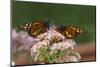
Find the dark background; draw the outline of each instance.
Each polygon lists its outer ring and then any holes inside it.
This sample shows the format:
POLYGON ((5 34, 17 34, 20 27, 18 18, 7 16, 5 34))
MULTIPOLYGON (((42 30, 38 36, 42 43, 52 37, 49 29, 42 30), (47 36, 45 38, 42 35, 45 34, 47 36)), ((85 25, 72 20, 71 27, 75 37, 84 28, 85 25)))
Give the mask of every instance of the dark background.
POLYGON ((72 25, 73 26, 79 26, 83 28, 87 31, 86 33, 79 36, 75 39, 77 43, 84 43, 95 42, 96 32, 95 27, 96 29, 95 25, 96 27, 96 6, 85 5, 81 5, 65 4, 53 4, 47 3, 31 2, 26 2, 16 1, 12 1, 12 27, 15 28, 13 27, 18 27, 20 25, 24 23, 30 22, 38 19, 45 20, 49 20, 50 22, 50 24, 60 25, 64 25, 68 26, 72 25))

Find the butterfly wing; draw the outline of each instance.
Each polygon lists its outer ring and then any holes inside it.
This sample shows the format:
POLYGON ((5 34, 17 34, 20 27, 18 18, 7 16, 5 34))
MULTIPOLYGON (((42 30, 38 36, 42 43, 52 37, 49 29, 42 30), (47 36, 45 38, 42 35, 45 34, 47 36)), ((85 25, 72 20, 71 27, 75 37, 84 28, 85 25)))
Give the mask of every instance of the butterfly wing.
POLYGON ((74 38, 79 34, 83 32, 81 28, 73 26, 61 26, 56 29, 56 30, 61 33, 61 34, 65 36, 65 38, 69 39, 73 39, 74 38))
POLYGON ((69 39, 75 38, 77 35, 78 34, 75 29, 73 29, 69 27, 65 28, 65 32, 64 30, 65 34, 65 37, 69 39))
POLYGON ((43 21, 37 20, 39 21, 35 21, 31 23, 27 23, 23 25, 20 26, 20 29, 29 33, 29 35, 33 36, 34 37, 35 37, 47 31, 48 29, 48 24, 47 24, 43 21))
POLYGON ((32 25, 29 32, 30 35, 36 37, 36 36, 41 34, 47 31, 48 27, 46 26, 44 22, 40 21, 36 21, 38 22, 32 23, 32 25))

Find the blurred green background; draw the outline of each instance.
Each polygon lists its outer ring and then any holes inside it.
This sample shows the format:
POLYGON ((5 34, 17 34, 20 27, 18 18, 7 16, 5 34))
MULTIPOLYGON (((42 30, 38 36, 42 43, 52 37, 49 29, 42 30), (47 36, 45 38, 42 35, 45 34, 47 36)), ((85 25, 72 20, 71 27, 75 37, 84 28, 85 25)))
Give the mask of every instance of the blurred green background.
POLYGON ((72 25, 73 26, 78 26, 83 28, 87 31, 86 33, 79 36, 75 39, 77 43, 82 43, 95 42, 96 32, 95 25, 96 27, 96 6, 82 5, 78 5, 66 4, 62 4, 46 3, 32 2, 16 1, 12 1, 12 27, 17 27, 22 24, 25 23, 33 21, 38 19, 45 20, 49 20, 50 22, 50 24, 60 25, 64 25, 68 26, 72 25))

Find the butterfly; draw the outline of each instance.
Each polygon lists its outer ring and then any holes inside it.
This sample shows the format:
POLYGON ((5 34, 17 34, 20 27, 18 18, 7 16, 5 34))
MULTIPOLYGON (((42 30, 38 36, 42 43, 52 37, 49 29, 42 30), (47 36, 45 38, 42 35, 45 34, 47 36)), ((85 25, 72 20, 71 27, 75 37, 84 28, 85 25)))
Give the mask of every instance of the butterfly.
POLYGON ((60 25, 62 26, 57 27, 55 30, 65 36, 65 38, 69 39, 73 39, 74 38, 78 35, 84 32, 84 29, 81 28, 76 26, 66 26, 60 25))
POLYGON ((37 20, 30 23, 27 23, 23 25, 20 26, 20 29, 25 31, 29 33, 29 35, 33 36, 34 37, 35 37, 47 31, 49 27, 48 23, 40 20, 37 20))

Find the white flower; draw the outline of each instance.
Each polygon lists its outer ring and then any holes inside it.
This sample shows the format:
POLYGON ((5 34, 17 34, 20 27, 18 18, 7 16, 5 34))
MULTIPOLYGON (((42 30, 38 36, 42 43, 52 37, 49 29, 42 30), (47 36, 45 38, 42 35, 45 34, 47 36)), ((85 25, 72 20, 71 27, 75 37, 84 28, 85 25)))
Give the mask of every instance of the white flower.
POLYGON ((47 40, 42 40, 44 41, 40 41, 36 43, 35 43, 31 49, 31 55, 33 55, 37 53, 38 51, 39 53, 39 49, 43 47, 47 47, 49 45, 49 41, 47 40))
POLYGON ((55 38, 59 40, 63 40, 65 37, 61 34, 56 31, 57 30, 52 30, 52 29, 48 31, 49 35, 49 40, 51 41, 55 38))
POLYGON ((62 45, 66 45, 64 46, 72 49, 73 49, 75 44, 76 44, 74 40, 72 39, 67 39, 63 40, 63 42, 64 44, 62 45))
POLYGON ((37 36, 37 39, 41 39, 39 40, 44 39, 48 36, 49 36, 48 32, 46 32, 37 36))
POLYGON ((61 42, 55 43, 51 46, 51 50, 63 50, 69 48, 73 49, 73 48, 75 44, 76 43, 72 40, 64 40, 61 42))
POLYGON ((66 56, 63 58, 57 59, 56 62, 57 63, 70 62, 78 62, 80 60, 76 58, 78 57, 74 56, 66 56))
POLYGON ((78 62, 80 60, 75 56, 68 56, 65 58, 65 62, 78 62))
POLYGON ((41 34, 38 36, 37 37, 38 39, 42 39, 49 40, 51 41, 55 38, 59 40, 62 40, 66 38, 63 36, 63 35, 52 29, 49 30, 45 33, 41 34))
POLYGON ((69 62, 78 62, 78 59, 74 56, 69 56, 68 59, 69 57, 69 62))

